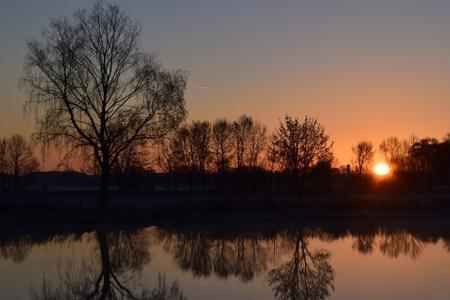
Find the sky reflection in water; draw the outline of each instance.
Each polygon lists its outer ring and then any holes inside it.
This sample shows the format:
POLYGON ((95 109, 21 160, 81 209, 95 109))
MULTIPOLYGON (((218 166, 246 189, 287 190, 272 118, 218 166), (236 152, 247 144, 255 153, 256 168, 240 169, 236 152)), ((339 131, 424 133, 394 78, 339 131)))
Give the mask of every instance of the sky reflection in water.
POLYGON ((450 269, 450 236, 436 229, 419 230, 403 227, 385 227, 332 230, 318 227, 276 230, 186 230, 152 227, 136 230, 109 230, 98 228, 90 232, 69 232, 61 234, 13 234, 0 236, 0 261, 1 299, 120 299, 341 299, 424 299, 445 299, 450 292, 446 279, 450 269))

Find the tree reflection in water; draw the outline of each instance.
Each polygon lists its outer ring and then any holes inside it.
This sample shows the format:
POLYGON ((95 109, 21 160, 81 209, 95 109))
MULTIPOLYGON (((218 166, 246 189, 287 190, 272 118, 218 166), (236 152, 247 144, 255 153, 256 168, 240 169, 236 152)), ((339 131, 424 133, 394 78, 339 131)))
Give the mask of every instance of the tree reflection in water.
POLYGON ((225 278, 231 275, 236 277, 245 282, 251 281, 255 276, 265 272, 268 268, 269 260, 279 256, 282 252, 287 253, 290 257, 288 262, 268 272, 268 282, 273 288, 275 296, 280 299, 324 299, 333 288, 334 271, 329 261, 331 254, 325 250, 319 250, 311 251, 308 247, 308 240, 310 236, 303 231, 284 232, 280 235, 264 236, 258 233, 246 235, 241 233, 230 237, 214 236, 205 231, 180 231, 162 230, 159 235, 164 244, 166 250, 172 253, 178 266, 182 269, 190 271, 194 276, 209 276, 213 274, 225 278), (274 245, 273 252, 270 251, 270 245, 274 245))
POLYGON ((408 256, 414 260, 418 258, 422 252, 423 246, 423 242, 413 235, 405 231, 396 231, 388 235, 381 236, 380 243, 380 251, 384 254, 389 257, 396 258, 400 255, 408 256))
POLYGON ((159 276, 158 285, 152 289, 144 287, 139 288, 135 286, 128 286, 137 282, 143 267, 150 261, 149 242, 149 236, 142 231, 138 231, 134 233, 123 231, 108 233, 102 229, 98 229, 95 233, 97 244, 96 250, 97 254, 94 259, 83 260, 80 266, 76 267, 72 260, 59 267, 59 281, 56 285, 45 277, 40 290, 30 289, 31 300, 71 300, 86 299, 105 300, 116 299, 129 300, 133 299, 146 300, 180 300, 185 299, 177 283, 168 284, 164 276, 159 276))
POLYGON ((28 255, 33 245, 27 238, 20 238, 0 244, 0 256, 4 259, 9 259, 16 263, 22 262, 28 255))
MULTIPOLYGON (((159 243, 173 258, 179 268, 192 273, 194 277, 207 277, 214 275, 220 278, 234 277, 245 283, 251 281, 259 276, 264 276, 277 299, 324 299, 333 291, 335 273, 330 261, 331 255, 329 251, 313 249, 309 244, 312 238, 330 243, 338 239, 351 239, 353 249, 365 255, 378 251, 382 255, 393 258, 406 256, 413 260, 419 258, 426 243, 435 243, 441 239, 446 249, 450 249, 450 239, 445 229, 433 231, 429 228, 425 230, 415 227, 411 229, 395 227, 353 227, 328 230, 319 227, 280 231, 272 230, 259 231, 251 230, 244 231, 238 230, 191 230, 167 229, 108 232, 100 227, 89 236, 94 238, 95 244, 90 258, 79 262, 67 261, 59 265, 59 280, 53 281, 44 278, 41 288, 32 290, 31 295, 33 300, 56 299, 151 299, 159 300, 168 299, 185 299, 177 282, 167 282, 164 276, 159 276, 159 280, 151 288, 142 284, 141 275, 143 268, 151 259, 149 248, 152 241, 159 243)), ((36 245, 59 244, 82 240, 83 233, 52 234, 51 235, 39 234, 0 236, 0 258, 20 264, 36 245)))
POLYGON ((396 230, 392 232, 383 232, 378 234, 371 232, 362 234, 358 234, 353 237, 354 241, 352 247, 360 253, 363 254, 371 254, 377 245, 377 243, 381 253, 392 258, 396 258, 402 255, 404 256, 408 256, 413 260, 417 259, 421 255, 425 242, 418 237, 404 230, 396 230))
POLYGON ((270 271, 268 275, 268 281, 272 288, 276 298, 285 300, 302 299, 324 299, 330 294, 330 290, 335 290, 333 285, 335 273, 329 261, 331 255, 329 251, 325 250, 315 250, 313 251, 308 248, 308 238, 306 234, 302 232, 286 232, 284 236, 284 241, 288 244, 288 248, 292 249, 290 257, 288 261, 280 266, 270 271))
POLYGON ((206 277, 214 274, 222 278, 226 278, 231 275, 236 277, 245 282, 252 280, 255 276, 266 270, 268 260, 267 245, 263 245, 261 238, 257 234, 250 237, 245 237, 240 234, 230 237, 212 237, 207 231, 182 231, 162 230, 159 235, 165 249, 174 256, 176 262, 180 269, 189 271, 196 277, 206 277))
POLYGON ((368 233, 366 234, 358 234, 354 237, 354 241, 352 247, 354 249, 363 254, 372 254, 375 248, 375 237, 376 237, 375 233, 368 233))

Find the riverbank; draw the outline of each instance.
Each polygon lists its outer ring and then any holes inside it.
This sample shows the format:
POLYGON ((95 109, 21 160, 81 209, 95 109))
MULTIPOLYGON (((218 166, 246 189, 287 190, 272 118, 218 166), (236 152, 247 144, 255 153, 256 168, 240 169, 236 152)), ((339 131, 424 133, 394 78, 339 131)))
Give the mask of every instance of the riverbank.
POLYGON ((236 223, 274 223, 287 224, 299 222, 312 223, 316 222, 367 221, 386 221, 425 219, 450 219, 450 197, 447 193, 399 194, 392 193, 364 194, 306 194, 302 196, 280 192, 266 193, 202 191, 157 191, 135 192, 112 191, 109 209, 105 212, 99 213, 95 211, 96 197, 96 190, 70 190, 0 191, 0 222, 2 226, 18 224, 106 224, 111 223, 152 225, 152 223, 209 223, 213 222, 236 223))

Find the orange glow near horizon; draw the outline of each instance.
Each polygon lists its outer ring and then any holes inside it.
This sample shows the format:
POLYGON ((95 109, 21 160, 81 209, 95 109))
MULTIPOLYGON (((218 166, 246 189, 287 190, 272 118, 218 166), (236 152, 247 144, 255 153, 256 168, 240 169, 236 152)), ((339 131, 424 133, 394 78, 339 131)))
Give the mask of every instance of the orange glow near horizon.
POLYGON ((374 173, 378 176, 385 176, 389 174, 391 170, 390 169, 389 165, 383 162, 379 162, 381 163, 377 163, 374 167, 374 173))

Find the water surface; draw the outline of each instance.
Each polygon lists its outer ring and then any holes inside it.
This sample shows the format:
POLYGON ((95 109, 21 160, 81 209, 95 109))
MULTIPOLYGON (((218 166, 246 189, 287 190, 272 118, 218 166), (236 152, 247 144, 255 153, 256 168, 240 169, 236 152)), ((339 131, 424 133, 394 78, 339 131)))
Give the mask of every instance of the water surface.
POLYGON ((450 235, 446 234, 445 226, 403 226, 399 225, 379 226, 364 226, 360 225, 344 227, 324 226, 266 229, 210 228, 206 226, 189 229, 151 227, 125 230, 100 228, 59 233, 45 232, 29 232, 0 235, 0 299, 119 299, 364 299, 448 299, 450 295, 449 275, 450 271, 450 235))

